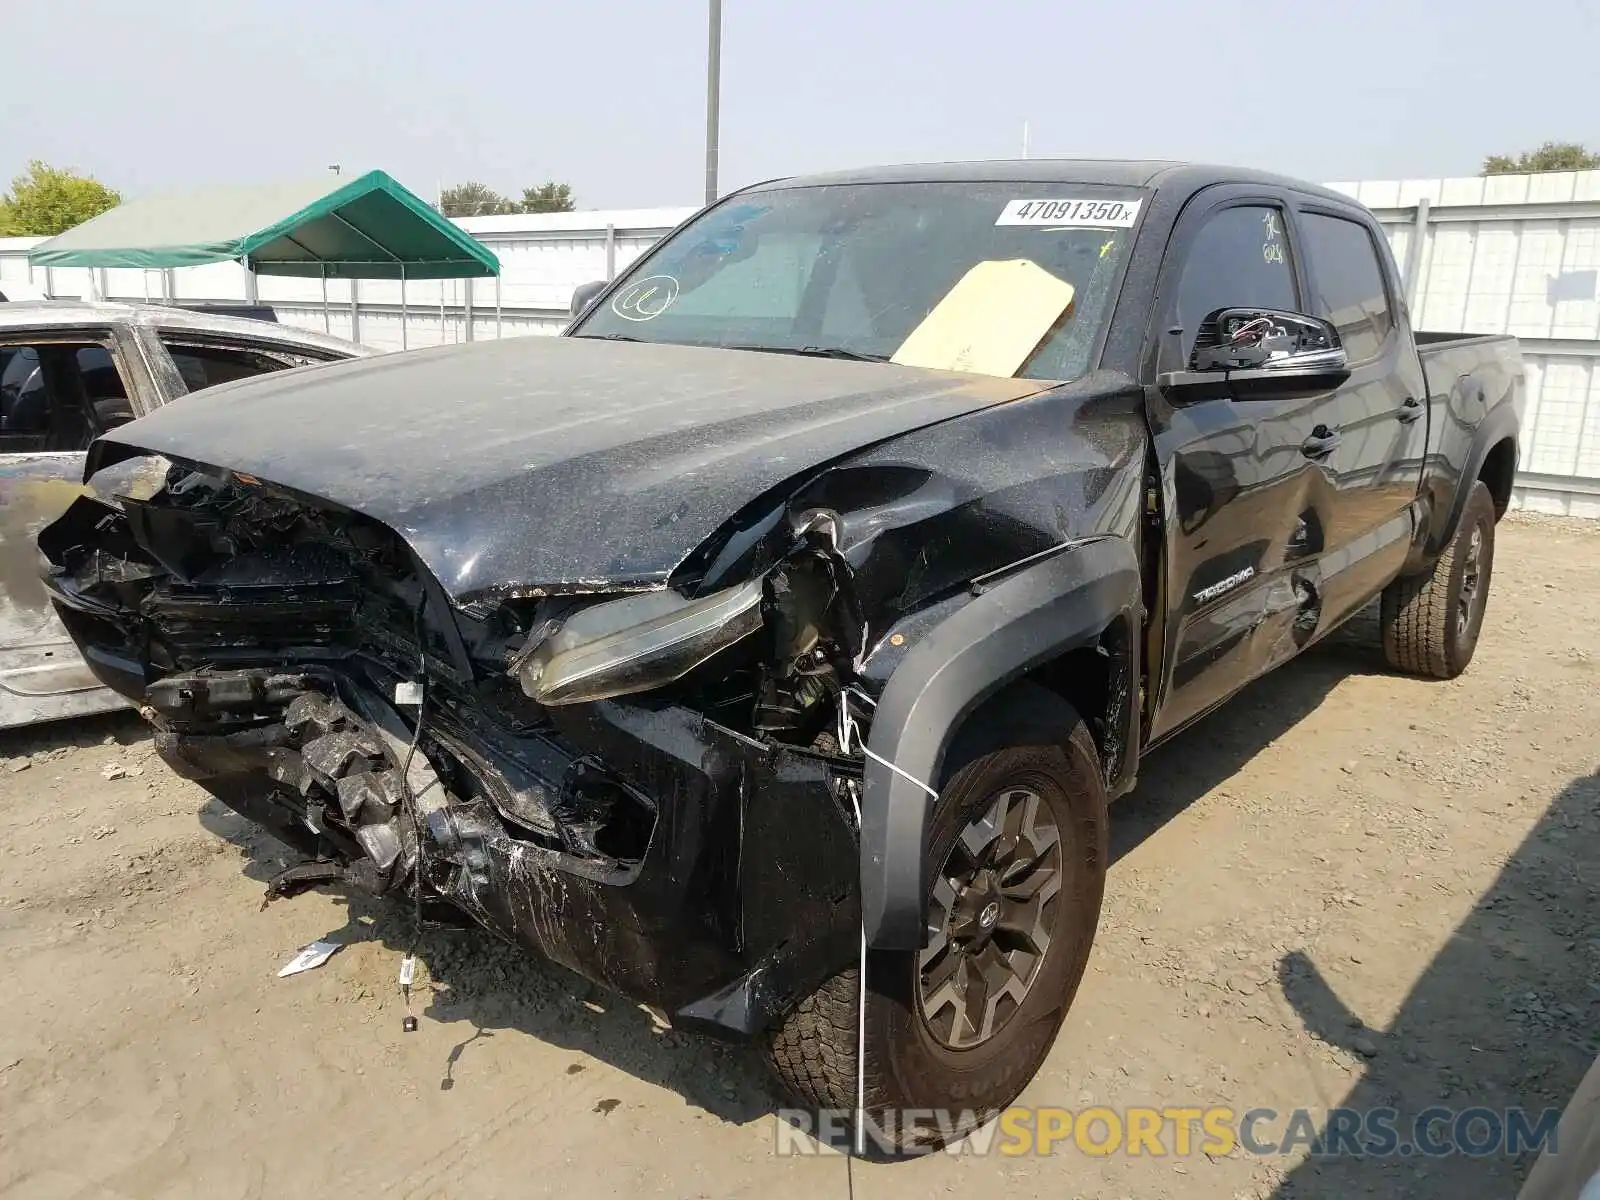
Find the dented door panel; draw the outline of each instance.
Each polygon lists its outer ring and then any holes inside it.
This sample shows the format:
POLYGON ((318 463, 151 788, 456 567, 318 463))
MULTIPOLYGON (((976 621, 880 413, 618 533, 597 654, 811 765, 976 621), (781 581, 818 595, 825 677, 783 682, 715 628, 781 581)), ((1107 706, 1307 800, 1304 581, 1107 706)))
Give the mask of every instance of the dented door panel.
POLYGON ((1151 405, 1155 454, 1161 469, 1166 511, 1172 515, 1164 550, 1170 588, 1164 670, 1152 737, 1164 737, 1231 695, 1239 686, 1297 653, 1315 630, 1325 535, 1336 492, 1327 469, 1303 456, 1301 446, 1318 424, 1331 421, 1332 398, 1242 402, 1222 398, 1175 407, 1151 405))

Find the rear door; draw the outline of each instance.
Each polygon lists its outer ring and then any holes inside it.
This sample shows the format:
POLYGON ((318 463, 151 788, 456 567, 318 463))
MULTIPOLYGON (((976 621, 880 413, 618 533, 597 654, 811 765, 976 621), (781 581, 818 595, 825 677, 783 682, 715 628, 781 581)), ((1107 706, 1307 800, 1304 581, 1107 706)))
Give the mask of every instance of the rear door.
POLYGON ((1338 495, 1327 531, 1327 552, 1321 561, 1322 629, 1330 628, 1367 602, 1399 570, 1411 545, 1426 439, 1426 388, 1420 363, 1403 323, 1395 319, 1401 302, 1388 250, 1364 214, 1319 200, 1301 199, 1293 216, 1298 243, 1303 247, 1311 313, 1337 326, 1351 367, 1351 375, 1337 392, 1339 444, 1331 458, 1338 495))
MULTIPOLYGON (((1159 739, 1200 715, 1251 679, 1297 652, 1314 631, 1318 599, 1314 576, 1335 504, 1334 470, 1324 449, 1338 425, 1336 395, 1244 400, 1221 386, 1200 397, 1154 390, 1148 410, 1169 525, 1165 546, 1164 644, 1149 649, 1162 665, 1150 735, 1159 739)), ((1190 203, 1175 228, 1158 286, 1151 383, 1160 372, 1188 365, 1200 320, 1221 307, 1255 307, 1304 312, 1305 280, 1283 196, 1247 187, 1210 188, 1190 203)))

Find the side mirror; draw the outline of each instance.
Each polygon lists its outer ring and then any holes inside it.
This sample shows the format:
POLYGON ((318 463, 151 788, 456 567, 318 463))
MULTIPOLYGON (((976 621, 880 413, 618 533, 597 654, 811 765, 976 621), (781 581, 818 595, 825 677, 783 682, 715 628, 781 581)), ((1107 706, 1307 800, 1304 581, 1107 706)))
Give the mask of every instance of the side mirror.
POLYGON ((1167 373, 1157 381, 1164 388, 1215 390, 1241 398, 1309 393, 1339 386, 1350 376, 1347 357, 1336 327, 1320 318, 1288 311, 1250 308, 1226 308, 1215 311, 1201 323, 1187 370, 1167 373))
POLYGON ((585 283, 576 288, 572 295, 569 308, 570 316, 575 319, 583 314, 591 304, 609 285, 609 281, 601 281, 585 283))

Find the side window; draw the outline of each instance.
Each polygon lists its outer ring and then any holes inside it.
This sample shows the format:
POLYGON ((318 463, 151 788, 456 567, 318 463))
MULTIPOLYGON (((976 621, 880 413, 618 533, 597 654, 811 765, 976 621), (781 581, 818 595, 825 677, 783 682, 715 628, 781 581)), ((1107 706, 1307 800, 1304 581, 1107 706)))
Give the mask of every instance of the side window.
POLYGON ((190 393, 195 392, 224 383, 285 369, 297 362, 245 347, 234 347, 182 342, 163 336, 161 340, 190 393))
POLYGON ((1328 319, 1337 327, 1351 363, 1362 362, 1378 356, 1394 324, 1377 252, 1367 228, 1356 221, 1315 213, 1304 213, 1299 217, 1311 279, 1316 314, 1328 319))
POLYGON ((126 386, 107 347, 98 343, 66 342, 0 345, 0 452, 84 450, 97 434, 133 417, 126 386))
POLYGON ((1182 326, 1185 357, 1192 351, 1199 322, 1212 312, 1224 307, 1258 307, 1296 311, 1299 303, 1281 212, 1273 207, 1254 205, 1227 208, 1210 215, 1188 249, 1177 293, 1176 323, 1182 326))

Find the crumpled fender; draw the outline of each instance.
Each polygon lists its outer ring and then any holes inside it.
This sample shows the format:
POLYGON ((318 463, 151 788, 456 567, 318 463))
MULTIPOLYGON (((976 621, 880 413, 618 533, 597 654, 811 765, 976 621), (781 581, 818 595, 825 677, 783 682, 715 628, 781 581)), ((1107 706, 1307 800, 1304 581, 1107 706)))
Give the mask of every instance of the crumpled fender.
POLYGON ((875 710, 867 747, 862 808, 861 887, 865 933, 873 948, 907 950, 924 946, 927 886, 924 858, 934 799, 918 780, 937 788, 946 750, 963 719, 1000 688, 1067 651, 1093 643, 1118 616, 1127 616, 1137 630, 1142 609, 1139 565, 1133 542, 1118 536, 1079 542, 994 584, 937 626, 909 652, 890 677, 875 710))

